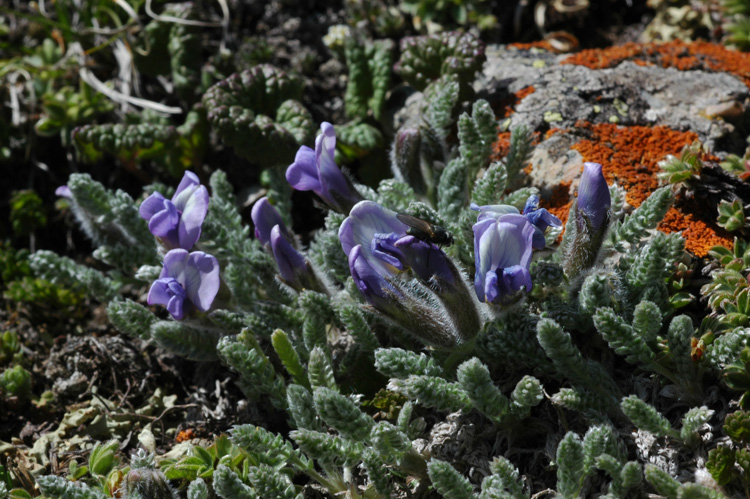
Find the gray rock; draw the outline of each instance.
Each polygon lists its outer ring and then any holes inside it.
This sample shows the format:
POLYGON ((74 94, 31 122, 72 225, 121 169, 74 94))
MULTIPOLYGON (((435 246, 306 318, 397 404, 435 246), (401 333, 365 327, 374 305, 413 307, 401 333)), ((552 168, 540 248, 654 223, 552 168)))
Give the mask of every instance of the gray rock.
MULTIPOLYGON (((593 123, 614 123, 624 126, 665 126, 673 130, 695 132, 708 148, 720 155, 730 152, 741 152, 745 146, 744 132, 718 116, 723 108, 734 110, 733 120, 740 121, 748 115, 750 92, 743 82, 731 74, 700 71, 684 71, 656 66, 643 66, 627 61, 613 68, 594 70, 583 66, 559 64, 567 55, 554 55, 542 50, 521 50, 499 46, 492 46, 487 49, 487 64, 474 85, 479 97, 495 103, 533 84, 534 91, 514 106, 514 112, 502 125, 505 130, 522 125, 534 131, 543 133, 553 128, 574 129, 578 120, 593 123)), ((573 181, 573 191, 583 163, 581 155, 569 147, 579 139, 568 133, 554 135, 537 146, 531 161, 533 168, 529 181, 541 189, 543 195, 562 181, 573 181)))
POLYGON ((737 103, 743 105, 742 113, 748 113, 744 101, 750 97, 748 86, 731 74, 700 71, 683 71, 655 66, 642 66, 626 61, 611 69, 593 70, 583 66, 558 64, 567 56, 553 55, 543 51, 535 54, 531 51, 491 47, 487 52, 488 61, 475 86, 479 96, 492 102, 499 95, 517 92, 533 84, 535 90, 518 104, 508 126, 525 125, 536 131, 545 131, 551 128, 570 128, 579 120, 595 123, 616 123, 622 125, 662 125, 677 130, 692 130, 712 149, 718 140, 744 141, 744 137, 728 137, 736 133, 734 125, 719 118, 712 118, 706 113, 719 105, 737 103))

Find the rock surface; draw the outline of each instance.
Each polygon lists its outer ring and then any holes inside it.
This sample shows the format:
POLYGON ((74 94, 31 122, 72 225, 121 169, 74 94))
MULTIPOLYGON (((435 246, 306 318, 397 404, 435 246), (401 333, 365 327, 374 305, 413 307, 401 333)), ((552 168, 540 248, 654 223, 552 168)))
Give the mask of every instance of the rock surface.
MULTIPOLYGON (((742 152, 745 145, 745 131, 737 126, 748 113, 749 89, 741 80, 732 74, 699 70, 685 71, 626 60, 613 68, 593 69, 584 66, 562 63, 569 57, 537 49, 524 50, 505 46, 490 46, 486 51, 488 60, 475 85, 478 95, 493 103, 513 95, 523 95, 502 125, 506 130, 523 125, 536 132, 545 133, 552 129, 572 129, 584 122, 599 124, 609 123, 625 126, 663 126, 672 130, 693 132, 713 153, 742 152)), ((572 182, 573 189, 585 157, 569 147, 581 138, 564 133, 553 135, 540 143, 532 159, 531 182, 543 189, 550 189, 562 182, 572 182)))

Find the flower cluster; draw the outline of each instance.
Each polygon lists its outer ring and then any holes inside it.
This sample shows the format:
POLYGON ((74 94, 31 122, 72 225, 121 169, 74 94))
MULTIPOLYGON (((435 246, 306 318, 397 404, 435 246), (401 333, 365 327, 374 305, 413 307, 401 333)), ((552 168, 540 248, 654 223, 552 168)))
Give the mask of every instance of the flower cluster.
POLYGON ((561 227, 561 221, 545 209, 539 207, 539 198, 535 194, 528 198, 522 215, 515 207, 508 205, 488 205, 482 206, 472 205, 472 209, 479 212, 477 223, 473 225, 474 237, 475 275, 474 285, 477 296, 481 301, 489 303, 505 303, 511 300, 516 293, 523 290, 530 291, 532 284, 529 268, 533 249, 541 249, 545 247, 545 231, 549 226, 561 227))
POLYGON ((220 272, 218 260, 213 256, 201 251, 188 252, 197 243, 201 233, 201 227, 208 211, 209 199, 207 188, 201 184, 195 173, 187 171, 170 201, 159 192, 155 192, 142 203, 139 210, 140 217, 148 221, 150 231, 168 251, 163 258, 163 267, 159 277, 151 286, 148 296, 148 303, 164 305, 175 320, 181 320, 195 311, 208 312, 219 290, 220 284, 220 272))

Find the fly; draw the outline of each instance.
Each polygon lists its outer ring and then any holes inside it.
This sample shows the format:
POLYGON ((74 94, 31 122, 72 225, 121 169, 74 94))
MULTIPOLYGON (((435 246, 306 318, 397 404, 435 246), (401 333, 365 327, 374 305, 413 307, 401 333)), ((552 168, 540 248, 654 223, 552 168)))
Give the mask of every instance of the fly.
POLYGON ((408 214, 402 213, 397 213, 397 219, 409 227, 406 233, 420 240, 442 246, 450 246, 455 242, 453 237, 443 226, 432 224, 424 220, 408 214))

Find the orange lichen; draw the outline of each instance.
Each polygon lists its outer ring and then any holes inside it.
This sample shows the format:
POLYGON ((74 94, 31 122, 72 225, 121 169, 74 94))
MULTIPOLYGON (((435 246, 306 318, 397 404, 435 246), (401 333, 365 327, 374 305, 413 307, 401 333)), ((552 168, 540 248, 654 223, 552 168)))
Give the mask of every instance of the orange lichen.
POLYGON ((180 443, 191 440, 195 438, 195 432, 193 429, 189 428, 184 430, 183 430, 178 433, 175 438, 176 442, 180 443))
POLYGON ((668 154, 678 155, 684 147, 695 141, 698 137, 696 133, 676 131, 663 126, 648 127, 642 126, 620 127, 614 124, 577 123, 578 130, 586 130, 588 138, 582 140, 571 147, 581 153, 585 160, 603 164, 605 176, 610 183, 616 181, 627 190, 626 201, 636 208, 658 187, 658 180, 655 174, 660 171, 656 164, 668 154))
POLYGON ((731 248, 734 243, 731 238, 721 236, 717 234, 715 229, 711 227, 703 220, 697 218, 696 214, 679 212, 676 208, 672 207, 668 212, 658 228, 666 233, 682 231, 682 235, 685 241, 685 248, 697 256, 704 257, 713 246, 720 245, 731 248))
POLYGON ((563 60, 561 64, 571 64, 582 65, 594 69, 599 69, 613 67, 625 60, 632 60, 638 64, 645 65, 657 64, 663 67, 671 67, 681 70, 700 69, 735 74, 750 88, 750 54, 728 49, 722 45, 702 41, 687 43, 677 40, 664 43, 627 43, 622 45, 600 49, 588 49, 572 55, 563 60))
POLYGON ((572 201, 570 198, 570 191, 571 181, 561 181, 552 191, 548 198, 544 200, 542 200, 541 205, 549 210, 548 211, 559 218, 562 222, 564 227, 567 220, 572 201))

